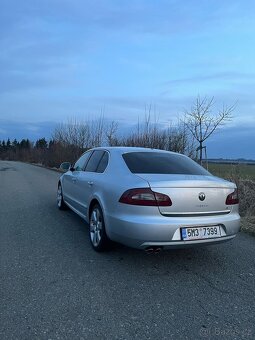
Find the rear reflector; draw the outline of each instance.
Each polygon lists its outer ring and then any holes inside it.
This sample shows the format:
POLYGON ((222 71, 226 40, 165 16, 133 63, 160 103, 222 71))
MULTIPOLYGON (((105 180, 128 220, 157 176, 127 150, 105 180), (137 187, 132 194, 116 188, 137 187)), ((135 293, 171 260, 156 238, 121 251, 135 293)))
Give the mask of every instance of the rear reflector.
POLYGON ((130 189, 124 192, 120 199, 119 198, 119 202, 126 204, 134 205, 147 206, 171 206, 172 202, 170 198, 166 195, 161 193, 155 192, 148 188, 138 188, 134 189, 130 189))
POLYGON ((226 201, 226 205, 232 205, 240 203, 239 202, 238 191, 236 188, 232 193, 227 196, 226 201))

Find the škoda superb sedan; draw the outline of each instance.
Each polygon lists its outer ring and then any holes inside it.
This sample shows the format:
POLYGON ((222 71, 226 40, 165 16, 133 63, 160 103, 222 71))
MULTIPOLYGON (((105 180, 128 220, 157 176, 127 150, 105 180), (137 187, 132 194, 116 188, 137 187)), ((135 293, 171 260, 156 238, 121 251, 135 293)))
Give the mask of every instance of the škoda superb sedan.
POLYGON ((111 245, 111 241, 119 242, 128 246, 155 252, 166 248, 213 244, 229 240, 235 237, 240 227, 240 218, 238 210, 238 195, 236 185, 212 175, 203 168, 186 156, 176 153, 154 149, 122 147, 102 147, 92 149, 86 152, 72 165, 64 163, 60 166, 67 171, 59 178, 58 187, 57 202, 59 209, 70 208, 84 219, 89 225, 89 235, 92 246, 96 251, 103 251, 111 245))

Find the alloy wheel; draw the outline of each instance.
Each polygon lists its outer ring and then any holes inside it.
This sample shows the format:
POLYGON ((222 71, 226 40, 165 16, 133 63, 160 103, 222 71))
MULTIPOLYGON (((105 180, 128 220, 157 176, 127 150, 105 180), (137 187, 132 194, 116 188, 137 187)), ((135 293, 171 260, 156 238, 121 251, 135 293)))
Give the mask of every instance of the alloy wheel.
POLYGON ((95 207, 92 212, 91 214, 90 223, 90 236, 92 244, 96 247, 98 246, 101 240, 102 236, 102 227, 103 221, 101 213, 97 207, 95 207))

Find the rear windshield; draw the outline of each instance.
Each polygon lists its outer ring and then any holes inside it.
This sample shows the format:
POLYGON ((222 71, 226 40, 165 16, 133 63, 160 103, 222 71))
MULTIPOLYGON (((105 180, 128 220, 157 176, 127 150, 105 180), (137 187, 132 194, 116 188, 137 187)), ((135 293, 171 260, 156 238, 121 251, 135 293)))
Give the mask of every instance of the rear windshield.
POLYGON ((124 159, 127 166, 132 173, 163 174, 176 174, 199 175, 211 175, 206 170, 195 162, 190 159, 177 154, 166 153, 156 152, 134 152, 130 153, 126 153, 122 155, 124 159))

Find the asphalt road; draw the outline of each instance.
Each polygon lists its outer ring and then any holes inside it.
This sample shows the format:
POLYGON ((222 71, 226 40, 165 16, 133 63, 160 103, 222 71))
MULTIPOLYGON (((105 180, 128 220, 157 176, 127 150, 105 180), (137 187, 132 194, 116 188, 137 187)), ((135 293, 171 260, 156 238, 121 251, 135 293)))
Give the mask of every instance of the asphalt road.
POLYGON ((59 173, 31 165, 14 162, 0 161, 0 339, 169 339, 243 339, 255 339, 255 237, 241 233, 232 241, 224 244, 195 249, 166 251, 155 255, 148 254, 119 245, 111 252, 100 254, 93 251, 89 243, 87 224, 71 211, 62 212, 56 208, 56 187, 59 173))

